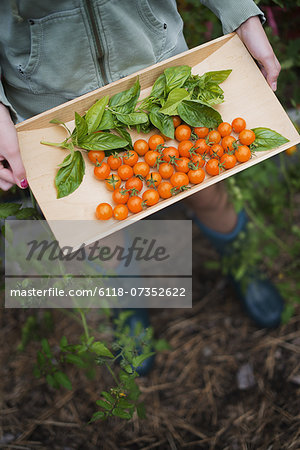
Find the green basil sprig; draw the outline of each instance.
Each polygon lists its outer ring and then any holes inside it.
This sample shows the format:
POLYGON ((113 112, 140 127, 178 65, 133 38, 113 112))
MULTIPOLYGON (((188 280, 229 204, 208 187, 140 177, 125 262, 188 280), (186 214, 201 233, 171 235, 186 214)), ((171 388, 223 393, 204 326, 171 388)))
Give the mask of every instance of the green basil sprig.
POLYGON ((257 128, 253 128, 252 130, 255 134, 256 137, 254 142, 252 145, 255 151, 263 151, 272 149, 280 146, 290 141, 289 140, 277 132, 273 130, 268 128, 259 127, 257 128))
POLYGON ((66 160, 67 164, 63 164, 58 171, 55 178, 55 183, 57 190, 57 198, 61 198, 66 196, 70 194, 76 190, 81 183, 85 172, 85 164, 81 152, 78 150, 73 153, 73 156, 70 161, 70 154, 65 158, 64 163, 66 160))

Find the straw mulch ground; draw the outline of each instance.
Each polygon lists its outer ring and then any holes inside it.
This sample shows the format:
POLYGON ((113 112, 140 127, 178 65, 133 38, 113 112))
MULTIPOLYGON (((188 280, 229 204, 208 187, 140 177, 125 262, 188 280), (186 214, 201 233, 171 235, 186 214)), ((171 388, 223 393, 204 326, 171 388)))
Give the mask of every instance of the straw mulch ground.
MULTIPOLYGON (((95 380, 89 381, 75 369, 69 374, 75 387, 73 391, 55 391, 42 380, 36 380, 32 373, 38 343, 32 342, 23 353, 17 353, 16 348, 20 340, 21 327, 30 312, 18 310, 7 310, 1 312, 1 387, 3 400, 0 406, 1 423, 0 432, 0 448, 11 449, 62 449, 69 450, 174 449, 299 450, 300 443, 300 309, 289 323, 276 330, 269 331, 257 329, 245 316, 230 287, 220 273, 204 270, 202 260, 217 258, 211 247, 195 229, 194 248, 194 306, 192 310, 152 310, 151 317, 156 336, 168 340, 174 350, 158 354, 155 367, 149 376, 138 380, 146 406, 148 418, 140 422, 136 417, 130 423, 114 419, 104 423, 86 424, 96 408, 95 402, 99 397, 100 391, 111 382, 110 376, 100 368, 95 380)), ((58 311, 54 311, 55 328, 51 342, 65 334, 71 339, 81 333, 80 325, 58 311)), ((94 311, 90 320, 93 326, 98 326, 101 319, 94 311)))

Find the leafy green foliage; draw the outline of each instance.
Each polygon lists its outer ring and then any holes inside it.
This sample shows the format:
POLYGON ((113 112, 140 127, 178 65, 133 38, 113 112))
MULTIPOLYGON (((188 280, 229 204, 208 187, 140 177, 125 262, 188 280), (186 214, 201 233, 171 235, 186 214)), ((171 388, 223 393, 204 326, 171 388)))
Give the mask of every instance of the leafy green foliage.
POLYGON ((85 164, 81 152, 77 150, 74 152, 73 156, 69 162, 69 154, 65 159, 68 163, 59 169, 55 178, 55 183, 57 190, 57 199, 68 195, 75 191, 81 183, 84 175, 85 169, 85 164))

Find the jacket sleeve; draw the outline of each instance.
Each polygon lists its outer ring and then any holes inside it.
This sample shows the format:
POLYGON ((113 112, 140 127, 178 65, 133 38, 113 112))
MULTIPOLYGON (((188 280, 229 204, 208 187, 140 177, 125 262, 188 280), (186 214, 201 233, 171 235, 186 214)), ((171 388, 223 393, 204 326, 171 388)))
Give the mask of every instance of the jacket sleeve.
POLYGON ((2 78, 1 65, 0 68, 0 103, 1 103, 9 109, 11 117, 15 124, 18 120, 18 118, 16 110, 14 109, 8 100, 5 94, 5 93, 2 82, 2 78))
POLYGON ((222 24, 224 34, 230 33, 234 31, 244 22, 250 17, 255 16, 259 16, 262 23, 266 22, 264 14, 252 0, 200 0, 201 3, 209 8, 220 20, 222 24))

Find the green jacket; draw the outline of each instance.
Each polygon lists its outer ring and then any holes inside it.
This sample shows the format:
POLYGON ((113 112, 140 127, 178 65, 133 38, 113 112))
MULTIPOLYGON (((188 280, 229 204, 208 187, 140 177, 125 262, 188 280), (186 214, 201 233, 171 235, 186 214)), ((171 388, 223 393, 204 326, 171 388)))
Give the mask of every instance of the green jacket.
MULTIPOLYGON (((0 101, 11 108, 13 114, 17 111, 19 118, 27 118, 90 91, 186 50, 187 46, 182 31, 183 23, 174 0, 0 0, 0 69, 2 82, 0 86, 0 101)), ((210 8, 221 20, 224 33, 232 32, 249 17, 263 14, 252 0, 203 0, 202 3, 210 8)))

